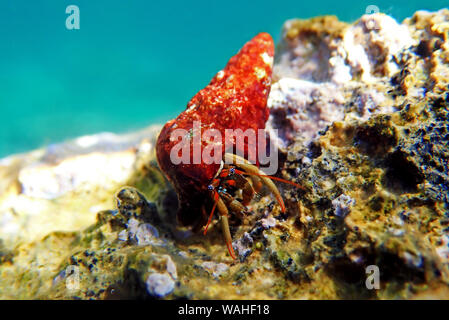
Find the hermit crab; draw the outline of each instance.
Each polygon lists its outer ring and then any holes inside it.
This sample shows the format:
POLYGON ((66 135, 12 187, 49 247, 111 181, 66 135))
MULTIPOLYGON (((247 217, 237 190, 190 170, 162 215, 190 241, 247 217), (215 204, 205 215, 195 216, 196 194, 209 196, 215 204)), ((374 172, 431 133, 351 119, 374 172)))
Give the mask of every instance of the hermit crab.
POLYGON ((176 190, 179 201, 178 221, 184 225, 193 225, 196 232, 204 227, 205 235, 215 212, 219 213, 224 236, 230 256, 235 259, 229 225, 229 217, 241 219, 248 213, 246 207, 265 184, 278 201, 282 211, 286 209, 280 193, 272 180, 288 181, 267 175, 259 169, 258 153, 267 146, 259 134, 257 141, 247 138, 239 139, 238 134, 228 134, 231 129, 242 133, 263 131, 269 115, 267 100, 270 91, 274 49, 273 39, 266 33, 260 33, 244 45, 242 49, 231 59, 223 70, 219 71, 207 86, 196 94, 187 105, 187 109, 176 118, 166 123, 159 135, 156 148, 158 164, 176 190))

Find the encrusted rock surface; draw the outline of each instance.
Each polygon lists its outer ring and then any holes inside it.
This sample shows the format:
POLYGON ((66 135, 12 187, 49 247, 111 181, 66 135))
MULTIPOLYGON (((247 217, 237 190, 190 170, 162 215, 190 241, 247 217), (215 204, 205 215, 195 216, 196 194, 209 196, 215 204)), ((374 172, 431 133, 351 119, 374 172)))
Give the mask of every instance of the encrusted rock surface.
POLYGON ((269 103, 271 110, 268 129, 280 149, 283 161, 279 176, 302 184, 304 190, 280 184, 288 210, 284 215, 271 196, 262 196, 250 205, 252 214, 246 223, 232 228, 234 244, 239 260, 234 262, 228 255, 218 225, 213 224, 206 237, 178 227, 175 222, 176 196, 154 164, 154 144, 157 128, 126 137, 104 135, 88 137, 24 155, 7 158, 0 162, 0 298, 107 299, 137 298, 142 299, 332 299, 353 298, 370 299, 449 298, 449 119, 449 10, 432 13, 422 11, 400 24, 384 14, 366 15, 351 25, 330 17, 286 21, 278 48, 269 103), (369 290, 366 285, 368 266, 379 267, 379 288, 369 290))

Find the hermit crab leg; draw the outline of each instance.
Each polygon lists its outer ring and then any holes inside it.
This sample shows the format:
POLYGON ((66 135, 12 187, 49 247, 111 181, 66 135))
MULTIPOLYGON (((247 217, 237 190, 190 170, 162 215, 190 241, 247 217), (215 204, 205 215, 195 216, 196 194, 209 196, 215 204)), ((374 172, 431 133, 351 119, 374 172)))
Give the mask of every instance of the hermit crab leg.
MULTIPOLYGON (((253 198, 256 191, 246 178, 239 174, 235 174, 234 183, 237 188, 242 190, 243 203, 245 206, 249 204, 253 198)), ((229 181, 226 182, 229 183, 229 181)))
POLYGON ((232 238, 230 232, 228 218, 226 215, 223 215, 222 217, 221 215, 222 229, 225 239, 227 245, 228 251, 232 258, 232 259, 236 259, 234 251, 232 245, 232 238))
POLYGON ((248 205, 250 203, 254 196, 255 191, 248 181, 247 181, 245 185, 243 186, 242 191, 243 203, 244 205, 248 205))
POLYGON ((214 204, 212 209, 207 223, 203 234, 206 235, 207 231, 213 217, 213 214, 217 205, 219 198, 219 197, 218 193, 214 190, 213 198, 214 200, 214 204))
POLYGON ((222 229, 225 240, 230 256, 234 259, 236 259, 234 251, 232 245, 232 238, 230 232, 228 217, 228 210, 220 196, 217 201, 217 207, 220 214, 221 218, 222 229))
POLYGON ((225 153, 225 163, 233 163, 241 168, 246 171, 246 173, 258 176, 262 181, 270 190, 274 195, 277 201, 281 207, 282 212, 285 212, 285 206, 281 195, 274 183, 255 166, 245 159, 234 154, 225 153))

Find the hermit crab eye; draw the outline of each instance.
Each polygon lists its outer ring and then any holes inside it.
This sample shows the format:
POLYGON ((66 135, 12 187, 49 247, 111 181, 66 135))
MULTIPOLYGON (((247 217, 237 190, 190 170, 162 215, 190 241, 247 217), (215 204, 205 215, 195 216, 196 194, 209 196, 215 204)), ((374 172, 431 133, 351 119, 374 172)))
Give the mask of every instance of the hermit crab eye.
POLYGON ((208 190, 213 191, 214 190, 214 186, 213 185, 209 185, 208 188, 208 190))
POLYGON ((235 174, 235 168, 230 168, 229 172, 231 175, 235 174))

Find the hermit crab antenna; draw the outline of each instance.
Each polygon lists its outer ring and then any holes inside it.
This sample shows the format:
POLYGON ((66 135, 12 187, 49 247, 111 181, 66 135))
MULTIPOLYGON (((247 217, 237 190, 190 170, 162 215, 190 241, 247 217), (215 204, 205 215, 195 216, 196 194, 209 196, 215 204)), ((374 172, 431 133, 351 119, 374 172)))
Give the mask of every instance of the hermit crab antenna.
POLYGON ((262 174, 251 173, 243 172, 245 171, 236 170, 237 173, 244 175, 253 175, 261 177, 265 177, 270 179, 278 181, 292 185, 302 190, 305 190, 304 187, 298 184, 291 181, 276 177, 262 174))

